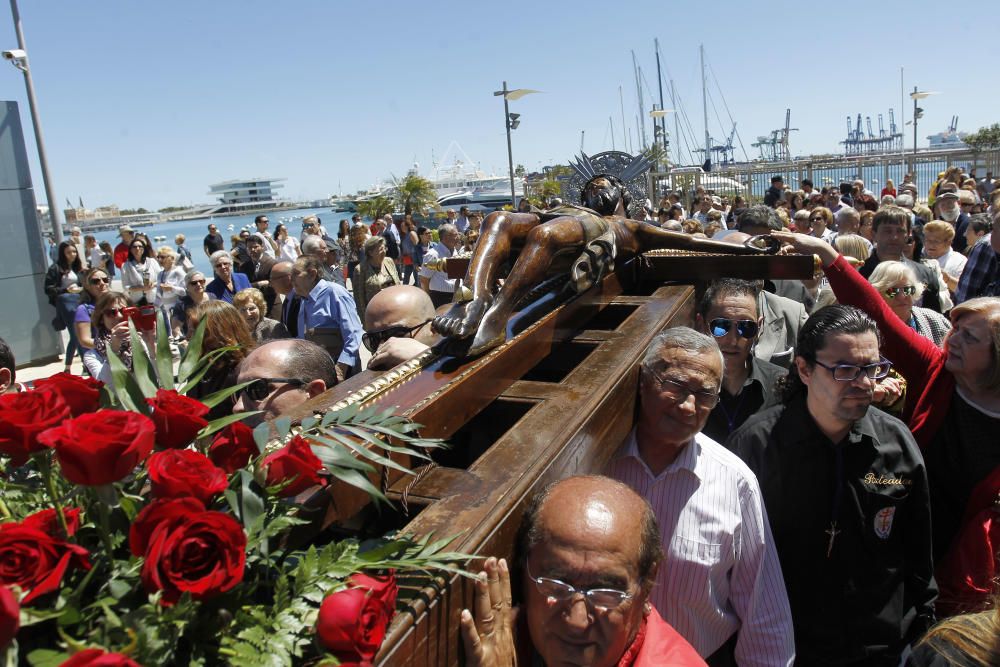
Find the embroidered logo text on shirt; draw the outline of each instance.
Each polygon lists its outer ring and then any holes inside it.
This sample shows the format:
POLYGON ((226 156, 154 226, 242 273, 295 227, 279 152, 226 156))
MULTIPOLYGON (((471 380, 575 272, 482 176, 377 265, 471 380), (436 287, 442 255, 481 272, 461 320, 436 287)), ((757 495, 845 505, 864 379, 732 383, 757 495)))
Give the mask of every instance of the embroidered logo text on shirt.
POLYGON ((866 484, 881 486, 907 486, 913 483, 911 479, 888 477, 869 472, 863 479, 862 481, 866 484))

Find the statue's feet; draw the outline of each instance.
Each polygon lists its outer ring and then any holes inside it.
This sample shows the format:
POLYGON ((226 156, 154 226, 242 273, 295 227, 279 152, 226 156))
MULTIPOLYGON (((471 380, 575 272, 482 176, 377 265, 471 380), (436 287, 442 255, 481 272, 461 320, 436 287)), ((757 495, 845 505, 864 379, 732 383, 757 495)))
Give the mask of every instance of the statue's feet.
POLYGON ((444 336, 462 339, 467 338, 476 333, 483 318, 491 304, 491 300, 481 297, 470 300, 453 304, 446 313, 435 318, 432 323, 432 330, 444 336))
POLYGON ((497 346, 503 344, 506 340, 507 318, 499 316, 495 308, 482 319, 468 352, 469 356, 478 356, 497 346))

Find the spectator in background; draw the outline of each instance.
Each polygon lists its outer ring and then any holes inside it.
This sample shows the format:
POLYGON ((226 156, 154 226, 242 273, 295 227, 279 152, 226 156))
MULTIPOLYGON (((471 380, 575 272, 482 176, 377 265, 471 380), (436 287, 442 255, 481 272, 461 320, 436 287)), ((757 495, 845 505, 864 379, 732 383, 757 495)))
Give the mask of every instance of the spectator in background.
POLYGON ((232 256, 226 250, 219 250, 212 254, 210 258, 215 278, 205 287, 208 293, 217 299, 231 304, 235 293, 250 287, 249 279, 242 273, 234 272, 233 268, 234 264, 232 256))
POLYGON ((431 248, 425 252, 420 273, 421 288, 428 292, 436 308, 449 303, 453 300, 455 287, 455 280, 449 279, 446 272, 430 269, 427 264, 435 260, 451 257, 460 246, 461 236, 453 224, 445 223, 440 226, 439 231, 440 242, 432 244, 431 248))
MULTIPOLYGON (((402 284, 417 284, 417 276, 414 258, 415 246, 419 242, 416 231, 416 227, 411 214, 406 214, 400 224, 400 232, 401 238, 400 245, 402 273, 401 280, 402 284)), ((472 229, 478 219, 473 213, 468 216, 469 226, 469 231, 478 233, 479 228, 472 229)))
MULTIPOLYGON (((219 300, 208 300, 193 309, 189 317, 188 327, 191 332, 195 331, 202 320, 205 324, 201 353, 205 355, 225 347, 233 348, 216 358, 203 378, 187 395, 193 398, 202 399, 224 388, 232 386, 235 382, 239 365, 254 347, 254 342, 247 324, 239 312, 231 303, 219 300)), ((231 414, 236 399, 235 395, 223 401, 211 409, 207 418, 213 420, 231 414)))
POLYGON ((278 261, 285 261, 294 262, 301 253, 299 241, 288 233, 287 225, 280 223, 275 227, 274 239, 278 246, 279 250, 278 261))
POLYGON ((782 192, 784 188, 783 176, 778 175, 771 177, 771 184, 764 196, 764 205, 773 208, 782 197, 782 192))
POLYGON ((972 248, 982 239, 991 234, 994 225, 988 214, 978 214, 970 217, 970 222, 966 230, 967 249, 965 253, 967 255, 971 254, 972 248))
POLYGON ((280 299, 280 304, 276 301, 275 310, 269 315, 274 319, 278 319, 286 328, 289 332, 290 337, 296 338, 298 333, 297 323, 299 309, 301 305, 301 298, 295 295, 292 284, 291 275, 294 263, 280 260, 271 270, 271 285, 280 299))
POLYGON ((81 228, 77 226, 73 226, 70 231, 70 237, 69 239, 74 245, 76 247, 84 269, 89 268, 89 249, 86 244, 84 239, 81 234, 81 228))
POLYGON ((860 214, 860 219, 858 231, 858 234, 872 244, 874 238, 873 222, 875 213, 871 211, 865 211, 860 214))
POLYGON ((247 241, 247 249, 250 255, 251 261, 247 268, 250 271, 246 274, 251 286, 261 291, 266 303, 266 308, 262 312, 262 316, 270 313, 277 297, 269 282, 271 271, 275 263, 275 259, 265 253, 267 241, 255 233, 247 241))
POLYGON ((153 304, 156 296, 156 279, 162 269, 154 257, 154 252, 147 236, 136 234, 129 245, 129 259, 122 266, 122 287, 133 305, 153 304))
POLYGON ((98 243, 104 257, 103 266, 105 270, 112 279, 114 278, 116 266, 114 259, 114 251, 109 241, 102 241, 98 243))
POLYGON ((893 179, 886 179, 885 187, 880 191, 880 197, 890 196, 894 198, 897 196, 897 191, 893 179))
POLYGON ((964 234, 968 221, 969 216, 961 211, 959 204, 959 194, 955 191, 945 191, 939 193, 934 208, 936 212, 936 219, 942 220, 954 226, 956 230, 956 235, 953 239, 952 248, 962 253, 966 248, 966 241, 964 234))
MULTIPOLYGON (((967 300, 982 296, 1000 296, 1000 253, 996 252, 991 244, 992 236, 992 231, 981 235, 968 252, 968 260, 961 276, 955 295, 955 303, 960 304, 967 300)), ((993 223, 977 216, 975 220, 970 220, 969 228, 974 230, 978 228, 992 230, 996 219, 1000 218, 1000 213, 996 213, 993 223)))
POLYGON ((920 299, 924 289, 910 268, 901 262, 887 261, 879 264, 869 277, 869 281, 878 292, 898 318, 923 337, 933 341, 940 348, 945 337, 952 326, 946 317, 928 309, 914 306, 914 302, 920 299))
POLYGON ((217 226, 214 224, 208 224, 208 234, 205 236, 203 245, 206 256, 210 257, 217 252, 225 249, 224 240, 221 234, 219 234, 217 226))
POLYGON ((87 356, 88 352, 94 348, 95 333, 92 323, 96 302, 102 295, 110 291, 110 278, 104 269, 91 269, 82 276, 83 291, 80 296, 80 304, 77 308, 74 319, 74 327, 84 366, 95 378, 96 374, 88 363, 87 356))
MULTIPOLYGON (((85 365, 91 376, 103 382, 110 387, 114 386, 111 368, 108 358, 110 350, 120 359, 128 370, 132 370, 133 353, 129 323, 125 310, 130 307, 126 295, 116 291, 107 291, 97 299, 93 313, 91 323, 94 334, 94 347, 84 355, 85 365)), ((156 330, 150 331, 139 330, 140 341, 146 346, 147 350, 155 350, 156 330)))
POLYGON ((923 255, 928 259, 937 261, 941 269, 944 281, 950 292, 954 293, 957 288, 959 279, 967 261, 966 257, 960 253, 952 249, 951 244, 956 230, 948 223, 941 221, 931 221, 923 226, 923 255))
POLYGON ((339 245, 335 244, 331 245, 322 237, 315 235, 307 236, 302 246, 302 256, 312 256, 317 258, 323 266, 323 279, 337 284, 346 288, 346 282, 344 278, 341 263, 339 245))
POLYGON ((134 236, 134 231, 132 227, 127 225, 119 227, 118 237, 122 240, 114 247, 113 257, 114 265, 120 270, 127 260, 128 261, 130 254, 130 248, 131 242, 134 236))
POLYGON ((349 276, 353 276, 354 270, 364 256, 364 246, 365 242, 369 236, 368 228, 360 222, 360 217, 358 217, 358 222, 353 223, 350 230, 349 239, 349 252, 345 261, 346 263, 349 276))
POLYGON ((825 241, 831 242, 834 233, 832 229, 834 216, 830 209, 826 207, 820 206, 815 208, 810 212, 809 219, 812 235, 825 241))
POLYGON ((175 339, 188 338, 191 332, 187 329, 191 312, 196 307, 213 297, 206 292, 206 276, 199 271, 193 271, 184 276, 186 293, 174 305, 171 311, 171 328, 175 339))
POLYGON ((193 259, 190 249, 185 245, 186 237, 184 234, 177 234, 174 240, 175 240, 177 259, 177 265, 186 271, 193 269, 193 259))
POLYGON ((263 251, 265 255, 272 259, 277 257, 279 250, 278 246, 268 229, 269 225, 269 218, 265 215, 257 215, 254 221, 256 232, 251 235, 260 238, 263 243, 263 251))
POLYGON ((157 261, 161 268, 156 281, 155 305, 162 308, 167 317, 178 299, 186 294, 185 277, 185 272, 183 268, 176 264, 177 258, 176 252, 168 246, 161 246, 157 252, 157 261))
POLYGON ((86 250, 87 268, 103 268, 104 262, 104 256, 97 243, 96 237, 88 234, 84 236, 84 246, 86 250))
POLYGON ((387 242, 385 236, 373 236, 366 241, 364 246, 365 258, 356 268, 351 277, 354 299, 356 303, 359 319, 363 319, 368 302, 384 288, 401 283, 395 264, 386 254, 387 242))
POLYGON ((423 265, 426 253, 430 250, 433 240, 433 234, 431 230, 424 226, 417 227, 417 237, 418 241, 414 249, 414 256, 415 266, 417 273, 418 285, 419 287, 419 278, 420 270, 423 265))
POLYGON ((349 292, 338 284, 322 279, 323 265, 317 257, 305 255, 294 262, 291 276, 295 293, 302 298, 297 325, 298 337, 315 342, 323 347, 336 362, 338 382, 345 379, 361 368, 359 352, 363 330, 354 301, 349 292))
POLYGON ((50 304, 56 308, 56 316, 53 321, 57 331, 68 329, 69 339, 66 346, 64 360, 64 372, 71 373, 71 365, 78 346, 74 324, 75 316, 82 290, 81 281, 83 267, 75 244, 68 240, 60 243, 58 247, 57 261, 48 268, 44 281, 44 289, 50 304))
POLYGON ((265 316, 267 312, 265 299, 260 290, 252 287, 240 291, 233 297, 233 303, 244 319, 256 344, 260 344, 275 339, 288 338, 289 334, 285 325, 278 321, 269 318, 265 316))

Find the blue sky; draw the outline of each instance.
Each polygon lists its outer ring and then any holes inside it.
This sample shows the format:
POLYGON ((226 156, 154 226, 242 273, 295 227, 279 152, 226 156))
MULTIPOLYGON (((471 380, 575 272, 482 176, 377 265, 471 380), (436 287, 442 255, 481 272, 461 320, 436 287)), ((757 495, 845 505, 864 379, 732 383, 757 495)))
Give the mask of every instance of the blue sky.
MULTIPOLYGON (((454 139, 486 172, 507 173, 502 102, 491 95, 505 78, 511 86, 545 91, 511 103, 522 122, 513 135, 515 161, 532 170, 544 164, 567 161, 583 145, 589 154, 612 148, 608 117, 614 123, 616 148, 623 148, 619 85, 633 136, 638 107, 630 51, 634 50, 653 93, 657 90, 653 40, 659 37, 662 61, 673 77, 696 134, 703 133, 698 46, 701 42, 749 154, 755 137, 783 125, 785 109, 791 107, 792 153, 835 152, 846 133, 845 116, 871 115, 877 133, 877 115, 893 107, 900 123, 900 66, 905 68, 905 85, 944 93, 925 100, 919 138, 944 129, 954 114, 966 132, 999 120, 1000 95, 986 73, 995 67, 1000 2, 972 2, 965 16, 925 0, 897 3, 641 2, 381 2, 216 0, 163 2, 20 0, 20 10, 37 93, 55 191, 61 204, 82 196, 87 207, 109 204, 151 208, 207 202, 210 183, 245 177, 287 177, 282 195, 301 200, 363 189, 418 162, 425 175, 454 139), (938 18, 951 20, 949 29, 938 32, 938 18)), ((19 102, 40 203, 44 200, 22 77, 14 68, 0 68, 0 97, 19 102)), ((1 48, 17 48, 8 8, 0 4, 1 48)), ((724 133, 710 108, 709 132, 720 139, 729 129, 720 94, 713 92, 726 129, 724 133)))

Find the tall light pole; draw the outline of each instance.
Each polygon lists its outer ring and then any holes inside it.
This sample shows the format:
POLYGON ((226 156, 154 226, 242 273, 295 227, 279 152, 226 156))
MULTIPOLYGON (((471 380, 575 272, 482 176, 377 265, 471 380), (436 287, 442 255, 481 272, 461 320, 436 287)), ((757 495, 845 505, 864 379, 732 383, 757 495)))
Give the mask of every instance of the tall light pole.
POLYGON ((656 124, 656 119, 664 119, 670 113, 675 113, 675 109, 658 109, 655 104, 653 108, 648 114, 654 119, 654 126, 656 130, 655 134, 659 134, 664 152, 664 161, 669 162, 668 157, 668 149, 667 136, 665 126, 665 120, 662 120, 660 124, 656 124))
POLYGON ((57 204, 49 172, 41 125, 38 113, 32 77, 31 76, 21 22, 16 0, 10 0, 12 14, 18 42, 18 51, 6 51, 2 54, 18 69, 22 71, 24 77, 38 153, 41 172, 48 202, 50 218, 56 243, 61 243, 63 239, 62 220, 57 204))
POLYGON ((910 96, 914 103, 913 120, 914 143, 913 150, 914 159, 916 158, 917 150, 917 132, 918 120, 923 116, 923 109, 918 107, 918 100, 923 99, 931 95, 940 94, 932 91, 919 91, 917 87, 915 86, 910 96))
POLYGON ((512 203, 512 207, 516 207, 516 197, 514 183, 514 173, 512 155, 511 130, 518 128, 520 114, 510 113, 509 108, 509 100, 516 100, 526 95, 541 92, 536 90, 526 89, 520 89, 508 90, 506 81, 504 81, 502 90, 493 92, 494 96, 503 96, 504 100, 504 110, 508 153, 509 175, 512 203))

